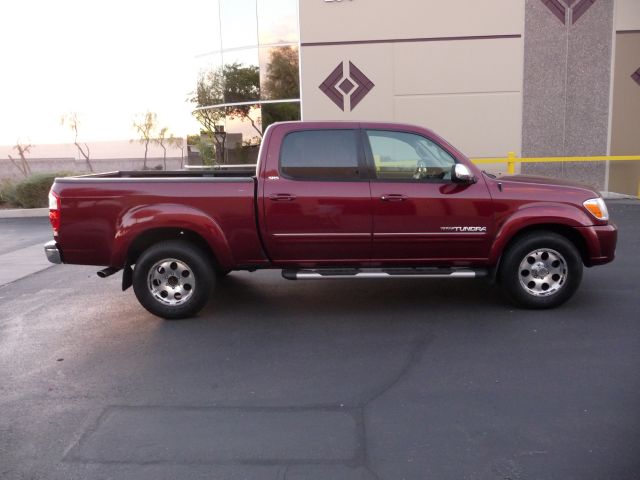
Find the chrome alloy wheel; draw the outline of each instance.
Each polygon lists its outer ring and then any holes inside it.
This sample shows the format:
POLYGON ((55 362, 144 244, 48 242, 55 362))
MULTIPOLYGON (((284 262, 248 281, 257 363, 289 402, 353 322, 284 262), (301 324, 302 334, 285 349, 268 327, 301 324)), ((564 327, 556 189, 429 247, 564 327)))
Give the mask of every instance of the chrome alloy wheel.
POLYGON ((557 251, 550 249, 538 249, 527 254, 521 262, 519 268, 519 280, 521 285, 526 292, 534 296, 548 296, 553 294, 562 288, 566 281, 568 273, 567 263, 564 257, 557 251))
POLYGON ((157 301, 163 304, 171 306, 175 306, 183 304, 192 296, 196 286, 196 282, 191 268, 185 263, 179 260, 171 258, 167 258, 159 261, 149 270, 148 281, 148 287, 150 292, 157 301))

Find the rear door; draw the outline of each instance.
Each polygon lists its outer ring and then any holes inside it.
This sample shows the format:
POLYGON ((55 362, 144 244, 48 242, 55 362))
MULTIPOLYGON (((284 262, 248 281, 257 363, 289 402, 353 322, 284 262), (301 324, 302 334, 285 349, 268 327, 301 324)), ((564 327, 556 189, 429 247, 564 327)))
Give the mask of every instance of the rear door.
POLYGON ((357 124, 349 124, 335 128, 314 128, 304 124, 297 126, 289 124, 278 127, 271 136, 262 197, 266 236, 264 240, 270 257, 274 262, 307 266, 319 265, 362 264, 369 261, 371 253, 372 225, 371 196, 362 140, 357 124))
POLYGON ((425 133, 369 129, 363 129, 363 139, 372 171, 371 189, 374 221, 372 256, 374 264, 459 264, 480 263, 488 257, 492 229, 493 209, 487 188, 482 177, 474 184, 464 185, 453 183, 451 179, 451 169, 458 160, 453 154, 425 133))

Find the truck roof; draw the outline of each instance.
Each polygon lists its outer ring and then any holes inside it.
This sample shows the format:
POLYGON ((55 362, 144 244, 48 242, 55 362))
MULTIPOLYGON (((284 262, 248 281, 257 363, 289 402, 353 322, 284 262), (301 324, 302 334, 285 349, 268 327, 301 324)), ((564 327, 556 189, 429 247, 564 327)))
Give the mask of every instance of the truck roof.
POLYGON ((364 128, 381 129, 404 130, 414 131, 418 129, 434 134, 436 133, 428 128, 411 124, 396 122, 374 121, 358 121, 330 120, 314 120, 312 121, 293 121, 277 122, 272 125, 297 125, 304 124, 314 128, 324 128, 328 129, 333 128, 364 128))

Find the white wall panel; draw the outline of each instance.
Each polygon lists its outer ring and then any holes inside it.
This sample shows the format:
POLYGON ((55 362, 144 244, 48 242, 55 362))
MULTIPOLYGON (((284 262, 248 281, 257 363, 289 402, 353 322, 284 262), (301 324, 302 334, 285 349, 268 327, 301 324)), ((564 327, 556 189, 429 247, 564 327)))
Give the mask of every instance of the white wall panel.
POLYGON ((396 95, 441 93, 520 91, 522 87, 522 38, 509 39, 424 42, 418 43, 400 43, 394 45, 395 57, 394 74, 396 95))
POLYGON ((640 30, 640 0, 616 0, 615 5, 615 13, 614 26, 615 30, 640 30))
POLYGON ((302 43, 313 42, 357 41, 365 40, 483 35, 521 34, 524 29, 524 1, 520 0, 348 0, 329 2, 322 0, 300 0, 300 30, 302 43))
POLYGON ((509 150, 520 153, 522 121, 523 37, 454 40, 390 42, 386 40, 454 37, 522 35, 524 27, 524 1, 518 0, 397 0, 393 2, 381 0, 344 0, 340 2, 326 2, 322 0, 300 0, 303 120, 349 120, 406 122, 433 128, 470 156, 479 157, 505 156, 509 150), (319 87, 331 72, 343 61, 346 67, 350 60, 376 85, 355 109, 340 110, 319 87), (337 42, 331 45, 311 46, 304 43, 337 42), (373 43, 339 43, 377 41, 373 43))
POLYGON ((522 98, 520 93, 496 94, 438 95, 416 97, 398 97, 395 101, 395 121, 422 125, 435 131, 444 137, 469 157, 505 157, 508 151, 515 151, 518 155, 521 143, 521 120, 522 98))
POLYGON ((356 45, 321 47, 302 47, 302 81, 303 120, 393 120, 393 44, 382 44, 380 45, 356 45), (353 62, 375 85, 362 101, 351 112, 347 101, 345 111, 341 111, 326 95, 319 87, 327 77, 339 64, 344 63, 346 76, 349 61, 353 62))

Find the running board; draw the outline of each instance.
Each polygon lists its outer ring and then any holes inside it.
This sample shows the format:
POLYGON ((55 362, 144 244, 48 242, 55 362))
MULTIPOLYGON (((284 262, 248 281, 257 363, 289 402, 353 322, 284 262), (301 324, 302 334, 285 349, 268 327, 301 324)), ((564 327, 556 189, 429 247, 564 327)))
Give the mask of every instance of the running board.
POLYGON ((424 267, 426 268, 397 268, 377 269, 361 268, 363 269, 349 268, 340 268, 304 269, 300 270, 286 269, 282 270, 282 275, 285 279, 292 280, 335 279, 365 279, 398 278, 479 278, 488 276, 488 269, 450 268, 424 267))

